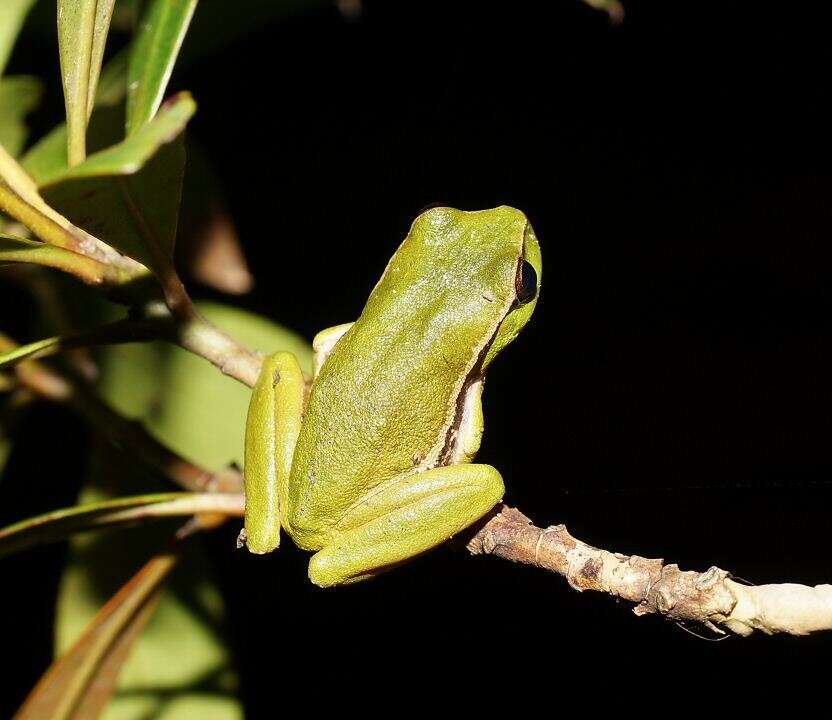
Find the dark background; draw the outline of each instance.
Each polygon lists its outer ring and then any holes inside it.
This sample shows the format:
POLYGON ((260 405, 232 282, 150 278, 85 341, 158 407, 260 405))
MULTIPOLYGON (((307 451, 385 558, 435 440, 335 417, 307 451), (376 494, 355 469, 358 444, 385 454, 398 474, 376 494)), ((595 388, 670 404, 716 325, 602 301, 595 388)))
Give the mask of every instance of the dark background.
MULTIPOLYGON (((532 323, 492 369, 484 399, 486 430, 479 460, 499 467, 509 488, 506 499, 542 525, 564 522, 578 538, 612 550, 663 558, 694 570, 717 564, 752 582, 829 583, 832 357, 829 64, 828 17, 819 15, 820 3, 625 3, 628 15, 620 28, 576 0, 550 2, 368 2, 356 20, 327 7, 264 26, 175 73, 170 90, 191 89, 200 106, 189 131, 213 159, 258 284, 240 303, 311 336, 320 328, 356 318, 368 293, 420 207, 437 201, 469 210, 510 203, 525 211, 536 228, 544 254, 543 293, 532 323)), ((230 608, 229 629, 243 680, 242 694, 252 717, 264 717, 277 691, 298 694, 311 707, 338 697, 351 706, 373 699, 380 688, 430 697, 441 688, 482 698, 496 694, 548 700, 579 671, 601 679, 645 673, 659 683, 690 683, 681 668, 693 663, 705 678, 725 677, 741 666, 761 671, 821 663, 832 648, 829 637, 703 640, 664 620, 633 617, 628 604, 571 590, 560 578, 495 559, 467 557, 461 547, 441 549, 369 584, 321 592, 305 581, 306 556, 287 544, 266 562, 232 553, 233 528, 209 539, 230 608)), ((55 548, 14 561, 30 601, 18 607, 17 624, 40 629, 12 677, 18 701, 48 663, 54 578, 63 551, 55 548)), ((60 460, 62 473, 83 472, 86 434, 63 410, 43 408, 32 424, 63 423, 81 450, 60 460)), ((72 487, 31 494, 15 507, 40 510, 72 501, 72 487)), ((19 446, 5 486, 22 473, 29 440, 19 446)))

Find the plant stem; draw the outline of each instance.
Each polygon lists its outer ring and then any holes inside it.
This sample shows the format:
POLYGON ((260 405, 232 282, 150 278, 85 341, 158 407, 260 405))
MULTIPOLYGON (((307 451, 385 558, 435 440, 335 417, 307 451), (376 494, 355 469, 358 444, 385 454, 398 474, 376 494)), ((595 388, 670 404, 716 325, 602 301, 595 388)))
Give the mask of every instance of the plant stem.
POLYGON ((177 343, 183 348, 211 362, 225 374, 251 387, 255 384, 260 372, 262 356, 244 347, 198 314, 196 317, 178 328, 177 343))
POLYGON ((595 548, 573 537, 562 524, 538 529, 521 511, 502 505, 497 514, 487 521, 467 545, 471 554, 487 554, 549 570, 565 577, 572 588, 580 592, 587 590, 600 591, 636 604, 635 615, 660 614, 671 619, 699 623, 717 635, 726 635, 726 630, 742 636, 751 635, 754 631, 800 635, 832 629, 832 585, 809 586, 787 583, 754 586, 737 583, 727 571, 714 567, 704 572, 682 571, 676 564, 665 564, 663 560, 624 555, 595 548))

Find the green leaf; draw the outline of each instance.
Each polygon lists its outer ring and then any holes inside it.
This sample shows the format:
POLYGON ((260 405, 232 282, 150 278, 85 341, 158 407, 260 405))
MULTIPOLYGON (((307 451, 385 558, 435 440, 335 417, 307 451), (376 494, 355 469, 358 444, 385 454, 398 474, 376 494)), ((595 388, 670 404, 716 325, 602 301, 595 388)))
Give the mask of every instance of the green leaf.
MULTIPOLYGON (((7 263, 31 263, 61 270, 77 277, 88 284, 97 285, 117 280, 111 267, 94 259, 63 248, 37 241, 13 237, 0 234, 0 266, 7 263)), ((14 350, 13 353, 0 354, 0 368, 20 357, 29 356, 52 344, 61 338, 52 338, 14 350), (39 345, 35 349, 32 345, 39 345), (16 355, 15 359, 9 356, 16 355)))
MULTIPOLYGON (((211 557, 193 546, 163 594, 158 609, 123 666, 115 696, 105 711, 104 720, 239 720, 243 713, 235 691, 237 680, 222 631, 226 608, 211 573, 211 557)), ((101 371, 98 390, 123 413, 142 422, 165 444, 209 470, 220 470, 232 462, 241 463, 245 417, 250 390, 184 350, 158 342, 108 347, 96 353, 101 371)), ((159 544, 162 527, 158 524, 131 530, 130 543, 113 542, 111 532, 78 535, 72 540, 68 565, 61 583, 56 615, 57 651, 70 647, 114 589, 123 581, 122 569, 159 544)), ((311 372, 311 350, 308 343, 295 334, 259 316, 238 309, 211 303, 198 303, 199 310, 214 323, 251 347, 272 351, 283 349, 296 353, 305 372, 311 372)), ((135 462, 119 466, 117 457, 98 457, 94 470, 97 480, 82 493, 85 502, 95 502, 115 493, 145 493, 154 488, 135 462)), ((112 318, 99 317, 88 321, 102 322, 112 318)))
POLYGON ((126 95, 127 89, 127 75, 131 49, 129 46, 117 52, 102 69, 99 80, 95 100, 95 107, 113 106, 122 102, 126 95))
POLYGON ((196 105, 189 93, 182 92, 171 98, 155 119, 143 127, 140 132, 111 147, 100 151, 88 157, 82 164, 72 167, 57 177, 48 177, 42 180, 41 188, 48 187, 75 179, 129 175, 138 172, 146 162, 152 158, 160 148, 178 138, 181 133, 196 110, 196 105))
MULTIPOLYGON (((119 106, 126 94, 127 65, 129 60, 129 48, 125 48, 115 55, 103 68, 98 85, 95 107, 88 124, 87 133, 87 152, 93 153, 111 146, 123 140, 124 108, 119 106)), ((68 168, 68 161, 66 149, 68 140, 66 123, 61 123, 34 144, 24 155, 20 163, 33 179, 40 185, 47 177, 55 177, 65 172, 68 168)))
MULTIPOLYGON (((237 679, 223 633, 224 604, 215 582, 209 556, 203 555, 195 537, 176 574, 162 594, 159 606, 150 623, 136 642, 122 669, 115 694, 104 715, 107 720, 143 720, 147 718, 165 718, 172 720, 218 717, 234 719, 243 717, 236 696, 237 679)), ((69 560, 60 585, 56 616, 56 655, 73 646, 96 613, 123 581, 124 568, 136 565, 169 537, 174 526, 159 523, 130 529, 129 542, 115 542, 110 530, 76 535, 71 542, 69 560)), ((94 479, 81 496, 85 502, 98 502, 117 487, 131 490, 147 484, 149 480, 138 473, 139 466, 124 459, 99 455, 94 461, 94 479)))
POLYGON ((0 79, 0 144, 13 156, 17 156, 23 148, 27 140, 28 132, 25 122, 26 116, 36 109, 41 99, 43 88, 39 79, 28 76, 14 76, 0 79))
POLYGON ((84 254, 111 265, 116 274, 123 274, 124 281, 146 274, 148 270, 132 260, 128 260, 115 250, 77 227, 47 204, 39 193, 34 181, 6 150, 0 145, 0 210, 24 225, 35 235, 45 242, 84 254))
MULTIPOLYGON (((33 145, 23 156, 20 161, 21 165, 38 185, 44 184, 46 180, 64 175, 69 169, 66 152, 67 134, 67 126, 63 122, 33 145)), ((97 107, 91 116, 88 128, 87 142, 89 153, 96 153, 122 141, 124 109, 122 105, 97 107)))
POLYGON ((155 119, 125 141, 92 155, 84 162, 56 175, 42 176, 40 190, 46 201, 75 224, 140 262, 152 267, 153 247, 170 256, 176 233, 185 157, 182 133, 196 106, 189 94, 181 93, 165 104, 155 119))
POLYGON ((63 83, 67 122, 69 130, 68 155, 70 165, 75 165, 83 161, 86 155, 86 134, 87 122, 92 111, 114 0, 58 0, 58 34, 61 70, 63 83))
POLYGON ((117 680, 121 663, 126 659, 131 645, 151 618, 156 605, 159 601, 159 588, 177 562, 178 554, 166 553, 154 557, 97 612, 83 632, 62 654, 42 677, 16 715, 16 720, 81 720, 95 716, 95 711, 105 705, 117 680))
POLYGON ((133 134, 154 117, 162 101, 175 62, 195 9, 197 0, 152 0, 141 22, 131 55, 129 66, 126 127, 128 136, 133 134))
MULTIPOLYGON (((0 354, 0 368, 4 368, 17 363, 24 359, 33 359, 45 350, 60 344, 61 340, 60 336, 55 336, 20 346, 4 353, 0 354)), ((4 240, 35 245, 41 245, 47 249, 56 250, 61 250, 60 248, 56 248, 32 241, 20 240, 13 238, 0 238, 0 248, 4 240)), ((3 253, 0 249, 0 262, 3 260, 3 253)))
POLYGON ((1 0, 0 5, 0 75, 2 75, 16 39, 26 16, 36 0, 1 0))
MULTIPOLYGON (((105 399, 125 415, 143 422, 147 429, 172 450, 210 471, 218 471, 234 462, 242 468, 244 428, 250 390, 239 382, 221 374, 208 362, 180 348, 161 343, 110 346, 99 353, 101 376, 100 391, 105 399)), ((285 350, 297 355, 303 372, 311 375, 312 359, 309 343, 289 330, 262 317, 236 308, 214 303, 198 303, 199 310, 206 318, 248 347, 270 352, 285 350)))
POLYGON ((0 558, 33 546, 58 541, 76 533, 103 527, 163 517, 195 515, 204 512, 236 515, 241 516, 244 502, 241 495, 217 493, 198 493, 178 492, 123 497, 64 508, 26 519, 0 529, 0 558))

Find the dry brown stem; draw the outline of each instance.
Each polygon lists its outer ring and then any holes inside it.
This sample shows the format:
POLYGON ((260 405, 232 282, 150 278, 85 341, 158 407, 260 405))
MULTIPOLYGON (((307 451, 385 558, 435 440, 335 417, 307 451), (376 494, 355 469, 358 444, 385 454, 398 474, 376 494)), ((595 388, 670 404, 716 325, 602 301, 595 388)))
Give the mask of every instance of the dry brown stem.
POLYGON ((700 623, 718 634, 725 634, 726 630, 744 636, 752 634, 755 630, 769 634, 780 633, 803 635, 832 628, 832 585, 809 586, 788 583, 753 586, 735 582, 727 571, 714 567, 702 572, 680 570, 676 564, 665 564, 663 560, 624 555, 596 548, 573 537, 563 525, 539 528, 518 510, 503 505, 500 512, 488 521, 467 545, 471 554, 487 554, 549 570, 565 577, 571 586, 580 592, 587 590, 600 591, 637 604, 633 611, 638 615, 659 614, 673 619, 700 623))

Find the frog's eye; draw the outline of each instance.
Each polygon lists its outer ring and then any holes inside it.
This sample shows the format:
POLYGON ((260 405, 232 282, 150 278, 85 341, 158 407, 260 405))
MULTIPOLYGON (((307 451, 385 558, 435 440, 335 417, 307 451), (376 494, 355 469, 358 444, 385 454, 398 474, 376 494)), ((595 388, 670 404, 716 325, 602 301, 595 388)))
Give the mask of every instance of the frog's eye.
POLYGON ((519 303, 525 304, 533 300, 536 295, 537 289, 537 274, 535 269, 526 259, 519 263, 515 282, 516 294, 519 303))

